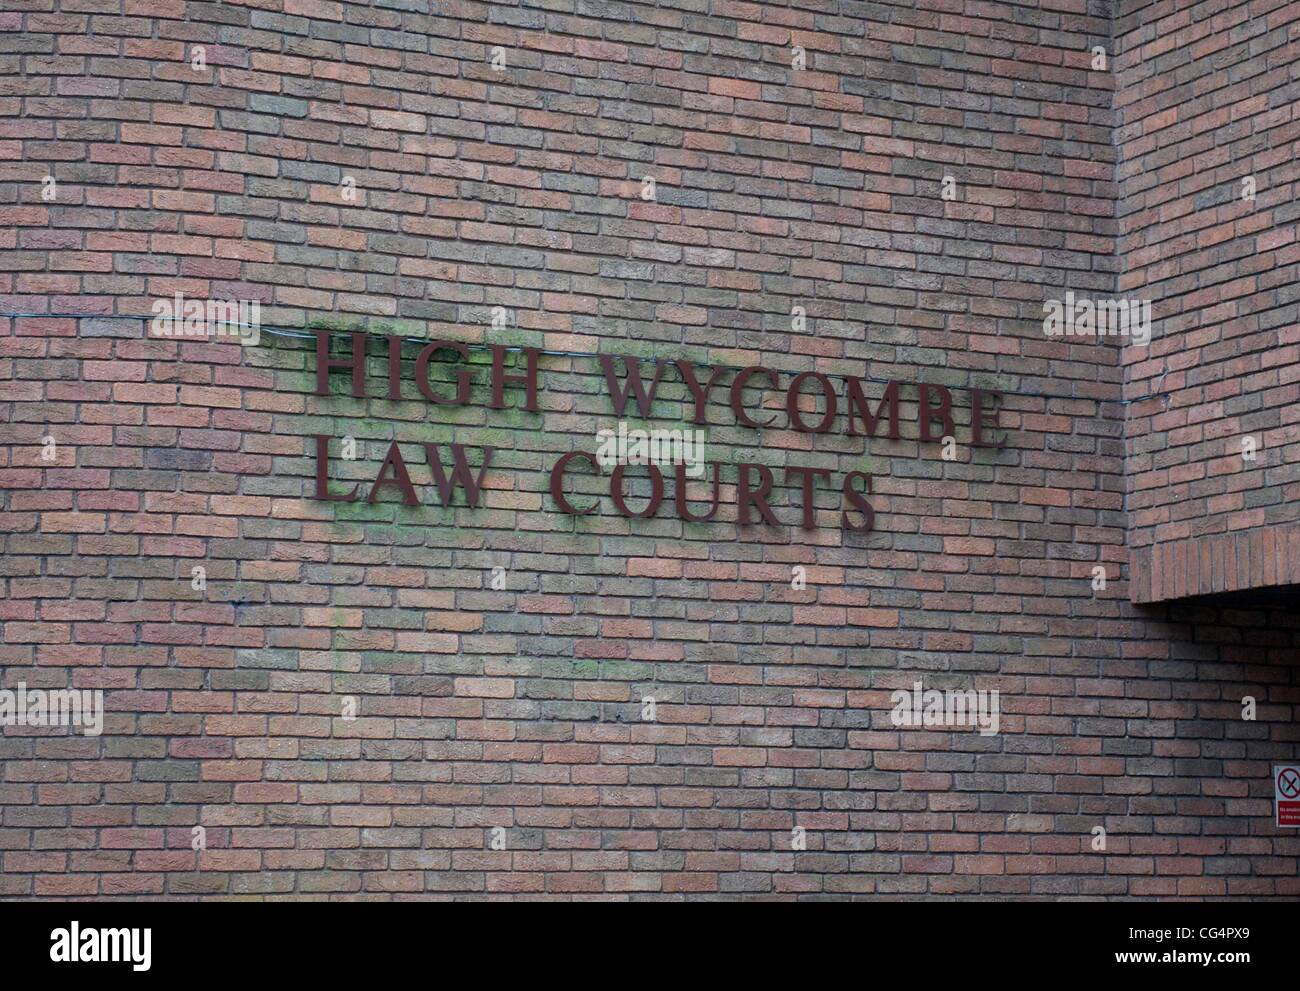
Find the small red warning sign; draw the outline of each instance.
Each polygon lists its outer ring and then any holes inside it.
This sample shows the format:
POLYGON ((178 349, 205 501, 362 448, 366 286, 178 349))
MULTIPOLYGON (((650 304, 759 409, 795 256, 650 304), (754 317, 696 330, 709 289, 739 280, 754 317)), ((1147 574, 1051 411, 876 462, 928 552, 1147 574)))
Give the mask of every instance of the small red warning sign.
POLYGON ((1300 827, 1300 764, 1274 765, 1273 771, 1275 790, 1275 807, 1276 811, 1275 824, 1280 827, 1300 827))

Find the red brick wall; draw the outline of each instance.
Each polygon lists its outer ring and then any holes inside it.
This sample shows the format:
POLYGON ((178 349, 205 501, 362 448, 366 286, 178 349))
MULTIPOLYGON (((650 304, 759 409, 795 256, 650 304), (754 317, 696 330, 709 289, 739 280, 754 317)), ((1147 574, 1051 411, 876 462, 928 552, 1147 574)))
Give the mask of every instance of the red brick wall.
MULTIPOLYGON (((1043 336, 1044 299, 1113 291, 1133 188, 1117 170, 1113 75, 1089 66, 1113 25, 1095 5, 982 3, 952 12, 903 5, 613 4, 582 15, 502 4, 280 4, 18 0, 0 19, 0 421, 0 657, 4 685, 103 687, 108 697, 102 737, 9 727, 0 738, 0 894, 7 896, 773 896, 926 895, 1295 897, 1298 841, 1272 826, 1270 762, 1294 758, 1300 622, 1279 609, 1132 605, 1126 580, 1125 447, 1139 444, 1118 348, 1043 336), (900 441, 790 431, 773 393, 774 429, 735 427, 719 392, 707 441, 731 494, 742 460, 775 468, 780 526, 685 525, 666 510, 651 520, 561 514, 547 489, 549 465, 615 421, 591 352, 865 378, 873 401, 891 378, 952 387, 960 448, 951 462, 906 424, 900 441), (409 386, 403 401, 314 395, 315 356, 307 341, 271 332, 326 318, 383 332, 544 347, 541 412, 486 410, 479 362, 474 406, 433 410, 409 386), (424 506, 331 504, 313 499, 313 434, 358 438, 359 458, 332 477, 371 481, 394 437, 408 450, 424 506), (259 298, 266 327, 258 347, 148 341, 140 314, 178 290, 192 297, 259 298), (1001 691, 1001 733, 894 727, 890 694, 914 683, 1001 691), (871 472, 874 532, 843 531, 837 491, 819 496, 817 530, 801 531, 786 464, 871 472), (498 449, 481 509, 436 507, 419 444, 457 442, 498 449), (1007 447, 980 451, 968 444, 970 387, 1003 391, 1007 447), (792 72, 792 45, 806 49, 808 69, 792 72)), ((679 426, 686 389, 668 372, 655 425, 679 426)), ((375 341, 368 389, 380 395, 385 364, 375 341)))
POLYGON ((1152 300, 1156 327, 1150 348, 1131 347, 1126 355, 1128 498, 1137 598, 1144 601, 1267 585, 1300 584, 1300 554, 1281 549, 1300 538, 1300 358, 1298 200, 1300 6, 1282 1, 1122 4, 1116 24, 1117 128, 1121 272, 1119 293, 1152 300))

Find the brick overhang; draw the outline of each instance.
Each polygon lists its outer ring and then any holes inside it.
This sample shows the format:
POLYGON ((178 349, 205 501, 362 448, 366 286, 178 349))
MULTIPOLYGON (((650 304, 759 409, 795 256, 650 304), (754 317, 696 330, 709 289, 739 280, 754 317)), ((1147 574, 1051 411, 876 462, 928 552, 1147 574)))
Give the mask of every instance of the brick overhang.
POLYGON ((1130 558, 1130 598, 1135 604, 1153 603, 1219 593, 1243 591, 1300 584, 1300 524, 1287 524, 1234 533, 1207 535, 1133 549, 1130 558))

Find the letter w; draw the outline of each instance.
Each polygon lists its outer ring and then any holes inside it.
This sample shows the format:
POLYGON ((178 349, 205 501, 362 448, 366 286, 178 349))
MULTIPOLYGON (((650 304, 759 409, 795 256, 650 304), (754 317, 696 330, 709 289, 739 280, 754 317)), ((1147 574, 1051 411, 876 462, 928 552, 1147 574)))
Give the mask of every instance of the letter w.
POLYGON ((440 445, 427 443, 424 446, 438 492, 441 504, 445 506, 449 505, 458 484, 465 489, 468 507, 476 507, 480 493, 484 473, 489 465, 494 448, 490 447, 483 447, 483 461, 476 477, 472 475, 465 453, 465 445, 452 443, 451 447, 455 466, 450 478, 448 477, 441 460, 440 445))
POLYGON ((604 373, 609 393, 616 415, 622 417, 630 394, 635 394, 639 410, 643 419, 650 419, 651 409, 664 368, 662 362, 656 362, 655 373, 648 394, 641 379, 639 360, 633 357, 623 357, 627 371, 627 384, 620 389, 615 373, 614 356, 606 355, 598 355, 604 373))

